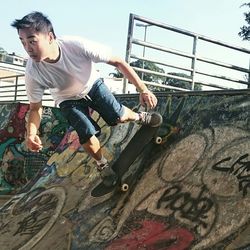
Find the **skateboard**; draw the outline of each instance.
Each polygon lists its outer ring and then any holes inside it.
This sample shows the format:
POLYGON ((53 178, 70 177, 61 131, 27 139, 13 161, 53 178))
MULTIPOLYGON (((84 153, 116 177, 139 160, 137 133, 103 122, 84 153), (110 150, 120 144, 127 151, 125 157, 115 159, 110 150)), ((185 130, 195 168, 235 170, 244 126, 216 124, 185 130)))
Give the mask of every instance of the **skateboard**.
MULTIPOLYGON (((99 197, 111 192, 117 187, 124 192, 128 191, 129 187, 129 183, 131 178, 127 177, 125 180, 122 178, 130 167, 145 148, 149 143, 153 144, 161 144, 162 138, 157 136, 157 132, 160 127, 151 127, 146 125, 142 125, 132 138, 125 148, 121 153, 118 158, 111 167, 117 175, 118 179, 117 183, 113 186, 107 186, 102 182, 93 189, 91 193, 92 197, 99 197)), ((141 172, 141 168, 135 173, 141 172)), ((158 112, 157 115, 161 115, 158 112)))

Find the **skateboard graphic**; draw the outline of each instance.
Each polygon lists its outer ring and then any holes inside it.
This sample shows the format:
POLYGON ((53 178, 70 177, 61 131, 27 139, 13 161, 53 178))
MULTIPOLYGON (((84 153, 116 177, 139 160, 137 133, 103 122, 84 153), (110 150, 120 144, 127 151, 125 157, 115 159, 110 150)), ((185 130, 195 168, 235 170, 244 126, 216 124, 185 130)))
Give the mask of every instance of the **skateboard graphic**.
MULTIPOLYGON (((162 138, 157 136, 157 132, 160 126, 155 127, 151 127, 147 125, 142 125, 132 138, 125 148, 121 153, 116 161, 112 164, 112 168, 117 175, 118 179, 117 183, 113 186, 107 186, 102 182, 93 189, 91 193, 92 197, 99 197, 111 192, 118 187, 121 191, 125 192, 129 189, 131 178, 134 179, 133 176, 128 176, 124 179, 123 177, 127 172, 129 168, 149 143, 153 144, 159 144, 162 142, 162 138)), ((136 170, 137 175, 143 170, 143 166, 136 170)))

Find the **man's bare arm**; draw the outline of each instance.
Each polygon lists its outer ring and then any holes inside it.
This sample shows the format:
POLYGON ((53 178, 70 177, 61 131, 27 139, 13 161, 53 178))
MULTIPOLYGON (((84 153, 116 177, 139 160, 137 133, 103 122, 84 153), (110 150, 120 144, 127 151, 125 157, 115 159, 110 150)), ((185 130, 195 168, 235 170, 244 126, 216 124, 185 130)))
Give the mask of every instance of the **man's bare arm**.
POLYGON ((134 84, 140 94, 140 101, 142 105, 146 105, 150 107, 148 108, 154 108, 157 104, 157 99, 154 94, 150 91, 149 91, 147 87, 141 80, 132 67, 126 62, 118 57, 113 57, 109 60, 108 64, 114 66, 119 69, 119 70, 124 76, 126 78, 133 84, 134 84))
POLYGON ((40 103, 30 103, 30 110, 28 120, 26 127, 27 131, 26 142, 28 148, 32 151, 38 151, 42 148, 42 144, 40 139, 38 135, 37 134, 40 124, 42 116, 42 102, 38 102, 40 103))

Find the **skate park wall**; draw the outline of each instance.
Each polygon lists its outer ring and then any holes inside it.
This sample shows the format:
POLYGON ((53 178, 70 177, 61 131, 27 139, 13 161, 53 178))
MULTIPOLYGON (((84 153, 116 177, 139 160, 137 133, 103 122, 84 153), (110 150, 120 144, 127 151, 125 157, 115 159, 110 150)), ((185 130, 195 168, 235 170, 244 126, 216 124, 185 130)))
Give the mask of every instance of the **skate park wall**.
MULTIPOLYGON (((58 108, 44 107, 43 116, 39 133, 44 145, 43 150, 38 153, 29 152, 24 145, 25 126, 30 106, 20 103, 0 103, 0 152, 1 156, 0 177, 0 195, 5 200, 0 209, 1 224, 0 229, 1 249, 100 249, 250 249, 250 142, 250 105, 249 98, 250 90, 237 91, 168 93, 157 93, 159 103, 155 109, 163 115, 163 123, 158 133, 162 138, 162 143, 149 152, 146 148, 139 156, 127 173, 132 175, 140 164, 144 164, 145 170, 138 176, 134 176, 135 180, 127 193, 115 191, 101 197, 91 197, 91 191, 101 181, 94 162, 84 151, 78 140, 77 134, 64 119, 58 108)), ((140 126, 133 123, 122 124, 109 128, 96 112, 92 114, 102 129, 100 140, 105 155, 111 163, 115 161, 140 126)), ((144 109, 138 104, 138 95, 117 95, 118 99, 125 105, 136 110, 144 109)))

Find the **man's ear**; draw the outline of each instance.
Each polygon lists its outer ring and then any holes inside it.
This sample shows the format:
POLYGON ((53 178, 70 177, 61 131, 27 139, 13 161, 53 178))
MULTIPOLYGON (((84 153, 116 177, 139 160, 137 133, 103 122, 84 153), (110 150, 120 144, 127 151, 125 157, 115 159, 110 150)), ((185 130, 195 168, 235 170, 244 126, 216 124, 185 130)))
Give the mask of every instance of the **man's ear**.
POLYGON ((52 32, 50 32, 48 33, 49 37, 49 43, 52 43, 53 39, 54 41, 54 36, 52 32))

